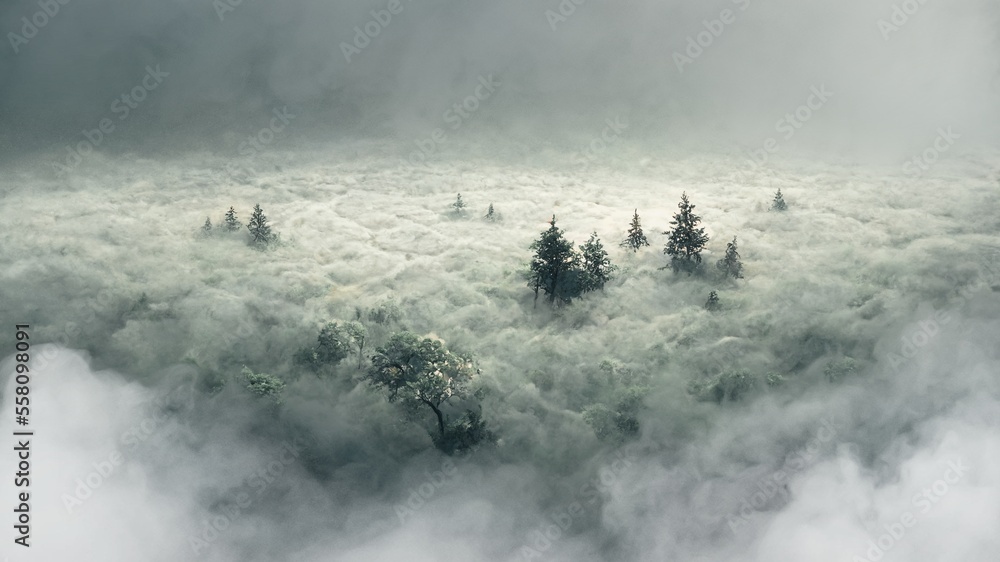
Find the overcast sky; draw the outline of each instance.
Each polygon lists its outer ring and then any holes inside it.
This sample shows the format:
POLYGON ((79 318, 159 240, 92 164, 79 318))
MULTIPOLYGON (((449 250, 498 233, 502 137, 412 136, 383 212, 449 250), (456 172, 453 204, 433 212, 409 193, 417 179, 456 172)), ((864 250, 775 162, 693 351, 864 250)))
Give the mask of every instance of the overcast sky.
POLYGON ((605 116, 626 115, 636 124, 631 133, 680 143, 699 136, 753 147, 774 133, 777 121, 808 102, 812 86, 833 92, 794 143, 839 152, 904 149, 912 142, 926 144, 939 127, 951 126, 966 139, 996 139, 1000 93, 999 4, 986 0, 905 2, 909 15, 891 1, 745 0, 600 2, 446 0, 333 2, 297 0, 275 3, 247 0, 234 7, 210 0, 98 0, 60 5, 54 17, 38 16, 35 2, 6 3, 0 10, 0 27, 8 38, 0 52, 0 110, 6 147, 45 149, 76 138, 105 118, 123 118, 111 104, 143 83, 148 65, 169 75, 127 115, 106 150, 166 137, 188 145, 223 130, 237 130, 278 106, 289 105, 309 115, 308 126, 325 135, 386 136, 440 125, 446 110, 474 93, 479 77, 493 77, 503 86, 484 107, 477 127, 511 135, 545 136, 561 130, 599 128, 605 116))

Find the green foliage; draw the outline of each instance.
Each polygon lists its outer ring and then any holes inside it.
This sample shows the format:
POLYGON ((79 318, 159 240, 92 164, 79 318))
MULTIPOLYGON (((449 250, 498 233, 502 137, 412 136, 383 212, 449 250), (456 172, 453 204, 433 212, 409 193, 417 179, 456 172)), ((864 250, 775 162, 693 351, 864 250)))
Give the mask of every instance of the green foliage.
MULTIPOLYGON (((381 326, 386 326, 392 323, 400 320, 402 315, 399 307, 394 300, 390 298, 380 302, 374 307, 368 311, 367 316, 370 321, 381 326)), ((359 310, 358 319, 361 315, 359 310)))
POLYGON ((248 367, 244 366, 241 373, 244 379, 244 387, 251 393, 259 398, 265 399, 277 405, 282 403, 282 394, 286 385, 281 379, 272 375, 261 373, 253 373, 248 367))
POLYGON ((321 330, 317 338, 316 346, 302 348, 295 354, 294 359, 297 364, 306 366, 318 374, 326 370, 325 367, 333 367, 350 354, 354 343, 347 329, 334 322, 325 325, 321 330))
POLYGON ((643 246, 649 246, 649 242, 643 232, 640 219, 636 208, 626 237, 619 246, 630 249, 636 252, 643 246))
POLYGON ((720 403, 726 401, 739 401, 757 387, 758 382, 757 377, 745 370, 734 370, 724 372, 717 377, 709 386, 709 390, 711 397, 720 403))
POLYGON ((713 311, 719 310, 721 307, 720 300, 718 296, 716 291, 712 290, 710 293, 704 307, 706 310, 713 311))
POLYGON ((229 232, 235 232, 241 230, 242 226, 237 217, 234 207, 231 206, 229 210, 225 213, 225 230, 229 232))
POLYGON ((635 373, 631 369, 612 361, 604 360, 600 365, 601 371, 607 376, 607 380, 613 390, 603 401, 588 406, 583 412, 584 421, 590 425, 599 439, 622 441, 637 435, 640 428, 638 418, 639 412, 642 407, 642 401, 649 391, 648 376, 635 373))
POLYGON ((694 213, 695 205, 690 203, 686 193, 682 193, 682 201, 678 204, 679 212, 675 214, 670 224, 674 227, 669 231, 664 232, 668 237, 668 241, 663 251, 672 258, 670 265, 675 273, 684 271, 690 274, 699 270, 701 262, 701 253, 709 239, 703 228, 699 227, 701 218, 694 213))
POLYGON ((824 368, 824 373, 830 382, 836 382, 847 376, 854 374, 857 370, 857 363, 853 358, 845 357, 830 363, 824 368))
POLYGON ((368 337, 368 332, 364 325, 357 321, 354 321, 346 323, 343 329, 353 344, 357 348, 358 362, 358 369, 362 369, 363 355, 364 350, 368 337))
POLYGON ((608 440, 623 441, 638 434, 640 427, 638 419, 638 415, 643 399, 648 392, 648 388, 643 386, 631 386, 616 391, 610 404, 594 404, 584 409, 583 414, 584 421, 590 425, 599 439, 608 440))
POLYGON ((270 227, 267 223, 267 219, 262 210, 259 204, 255 204, 254 210, 247 226, 251 236, 250 244, 258 249, 263 249, 277 241, 277 235, 271 231, 270 227))
POLYGON ((492 437, 477 415, 473 417, 468 416, 456 425, 447 424, 441 407, 451 399, 468 399, 468 385, 478 372, 470 357, 448 351, 440 341, 420 337, 408 332, 401 332, 393 335, 385 346, 377 348, 365 378, 374 388, 386 391, 389 402, 400 402, 412 410, 427 406, 435 415, 438 429, 435 444, 447 452, 452 452, 468 445, 472 439, 492 437))
POLYGON ((457 454, 469 451, 480 445, 497 443, 497 436, 490 430, 478 411, 468 410, 456 421, 446 425, 444 432, 434 437, 435 447, 449 455, 457 454))
POLYGON ((453 213, 457 216, 462 217, 466 216, 467 212, 467 206, 463 200, 462 195, 458 192, 456 200, 452 205, 453 209, 453 213))
POLYGON ((612 277, 614 273, 618 268, 611 264, 609 257, 595 231, 584 245, 580 246, 580 250, 583 261, 582 268, 585 274, 583 291, 603 290, 605 285, 612 277))
POLYGON ((727 244, 727 249, 724 258, 717 262, 717 268, 722 272, 725 277, 732 277, 735 279, 743 279, 743 268, 738 251, 737 243, 737 239, 734 235, 733 241, 727 244))
POLYGON ((201 229, 203 236, 211 236, 213 227, 209 217, 206 217, 206 220, 201 229))
POLYGON ((529 282, 528 287, 534 290, 536 303, 540 290, 546 294, 550 304, 567 303, 584 292, 586 282, 578 268, 580 258, 574 250, 572 242, 565 239, 562 230, 557 227, 554 215, 549 225, 551 226, 529 247, 536 252, 530 264, 529 282))
POLYGON ((784 211, 788 208, 786 203, 783 198, 780 188, 776 191, 770 210, 775 211, 784 211))
POLYGON ((492 202, 489 205, 486 215, 484 216, 484 220, 491 222, 501 222, 503 219, 502 214, 496 211, 492 202))

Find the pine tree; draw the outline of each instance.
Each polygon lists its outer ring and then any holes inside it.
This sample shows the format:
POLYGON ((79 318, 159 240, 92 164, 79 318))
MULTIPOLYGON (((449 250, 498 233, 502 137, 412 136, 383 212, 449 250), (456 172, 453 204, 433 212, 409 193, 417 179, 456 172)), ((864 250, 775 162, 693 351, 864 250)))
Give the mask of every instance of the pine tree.
POLYGON ((584 291, 590 291, 599 289, 603 290, 604 286, 611 278, 617 267, 611 264, 609 257, 595 231, 584 245, 579 246, 583 261, 583 269, 586 274, 585 278, 584 291))
POLYGON ((549 303, 554 305, 557 299, 567 302, 581 293, 579 270, 577 266, 579 258, 573 248, 573 243, 564 238, 562 230, 557 227, 554 214, 549 227, 530 247, 536 253, 530 264, 529 287, 535 291, 535 304, 540 290, 548 296, 549 303))
POLYGON ((502 215, 498 212, 495 211, 492 201, 489 205, 486 215, 485 214, 484 219, 490 222, 497 222, 502 221, 502 215))
POLYGON ((209 217, 206 217, 206 220, 202 228, 202 232, 205 236, 211 235, 213 227, 209 217))
POLYGON ((710 293, 707 301, 705 305, 705 308, 710 311, 714 311, 719 309, 720 305, 719 299, 716 291, 712 290, 710 293))
POLYGON ((458 192, 456 200, 452 205, 454 214, 458 216, 464 216, 466 213, 466 205, 462 198, 461 194, 458 192))
POLYGON ((225 215, 225 229, 230 232, 240 231, 243 225, 238 221, 236 213, 232 205, 225 215))
POLYGON ((742 279, 743 275, 742 271, 743 267, 737 247, 737 238, 734 236, 733 242, 727 244, 725 257, 717 262, 717 268, 722 271, 725 277, 731 276, 735 279, 742 279))
POLYGON ((771 206, 771 210, 776 211, 783 211, 787 210, 787 205, 784 200, 781 192, 780 187, 775 194, 773 202, 771 206))
POLYGON ((679 212, 675 214, 670 224, 674 225, 673 229, 664 233, 669 237, 663 253, 671 257, 671 266, 674 272, 685 271, 691 274, 699 268, 701 263, 701 252, 708 241, 708 237, 705 233, 703 228, 699 228, 700 217, 693 212, 696 205, 690 203, 686 193, 682 193, 682 201, 678 204, 679 212))
POLYGON ((644 234, 640 223, 640 219, 636 208, 627 236, 620 245, 622 247, 629 248, 636 252, 643 246, 649 246, 649 242, 644 234))
POLYGON ((251 244, 260 248, 265 247, 273 241, 274 236, 269 225, 267 225, 267 219, 262 210, 259 204, 255 204, 252 215, 247 227, 252 237, 251 244))

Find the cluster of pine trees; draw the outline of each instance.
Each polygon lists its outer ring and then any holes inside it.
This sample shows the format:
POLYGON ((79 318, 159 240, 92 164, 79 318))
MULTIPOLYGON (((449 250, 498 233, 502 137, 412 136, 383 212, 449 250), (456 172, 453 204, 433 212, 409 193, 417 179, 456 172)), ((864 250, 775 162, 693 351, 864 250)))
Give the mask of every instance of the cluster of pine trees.
MULTIPOLYGON (((259 204, 255 204, 251 217, 246 227, 249 235, 248 244, 258 249, 265 249, 279 242, 279 234, 272 231, 267 218, 259 204)), ((203 236, 213 236, 218 230, 228 234, 242 231, 243 227, 232 205, 225 214, 221 227, 214 227, 209 216, 206 220, 201 229, 203 236)))
MULTIPOLYGON (((565 304, 587 292, 603 288, 618 268, 612 264, 596 232, 577 251, 557 225, 554 215, 549 226, 530 247, 535 252, 529 266, 528 285, 534 292, 536 305, 540 293, 544 293, 551 305, 565 304)), ((663 232, 667 239, 663 252, 670 260, 668 266, 676 273, 698 274, 703 272, 702 254, 710 239, 701 225, 701 219, 685 192, 671 221, 671 229, 663 232)), ((727 245, 724 257, 715 263, 724 278, 744 279, 743 266, 736 236, 727 245)), ((641 225, 641 220, 636 208, 625 238, 619 245, 634 253, 650 245, 641 225)), ((779 188, 770 209, 777 211, 788 210, 779 188)), ((718 292, 712 291, 704 308, 716 311, 720 306, 718 292)))
POLYGON ((556 219, 553 214, 549 227, 530 247, 536 252, 530 264, 528 286, 534 290, 536 306, 540 291, 546 294, 549 304, 567 303, 587 292, 602 289, 618 268, 613 265, 596 232, 592 233, 588 241, 576 250, 572 242, 566 240, 563 231, 556 226, 556 219))

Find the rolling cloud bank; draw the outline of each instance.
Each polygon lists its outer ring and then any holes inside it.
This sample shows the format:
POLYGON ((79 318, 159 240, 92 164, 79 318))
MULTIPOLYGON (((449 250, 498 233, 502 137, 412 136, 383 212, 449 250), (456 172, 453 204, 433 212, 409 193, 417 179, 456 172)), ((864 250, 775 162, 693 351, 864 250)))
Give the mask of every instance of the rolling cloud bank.
POLYGON ((0 456, 5 531, 0 554, 14 560, 394 561, 399 560, 972 561, 989 560, 1000 547, 1000 354, 1000 127, 1000 9, 995 2, 762 2, 481 2, 385 0, 372 2, 131 1, 40 1, 0 7, 0 167, 0 308, 7 335, 0 338, 0 428, 18 432, 16 323, 31 325, 31 548, 15 545, 16 440, 0 456), (404 329, 475 357, 469 400, 444 408, 450 420, 472 403, 496 440, 453 456, 438 450, 431 411, 405 409, 362 380, 373 353, 404 329), (580 245, 596 231, 618 269, 605 287, 559 307, 536 303, 523 275, 552 214, 569 239, 580 245), (662 249, 682 192, 696 204, 708 237, 704 275, 674 274, 662 249), (367 344, 327 370, 305 369, 300 354, 330 321, 364 325, 367 344), (245 225, 259 203, 281 240, 262 252, 222 227, 231 206, 245 225), (745 278, 722 279, 713 267, 736 236, 745 278), (634 252, 619 247, 635 211, 651 245, 634 252), (274 395, 250 384, 244 368, 284 384, 274 395), (459 192, 470 210, 463 218, 450 208, 459 192), (778 188, 789 210, 768 210, 778 188), (492 203, 504 220, 480 220, 492 203), (720 298, 717 311, 704 307, 711 290, 720 298))

